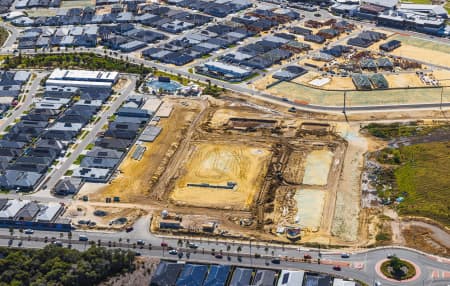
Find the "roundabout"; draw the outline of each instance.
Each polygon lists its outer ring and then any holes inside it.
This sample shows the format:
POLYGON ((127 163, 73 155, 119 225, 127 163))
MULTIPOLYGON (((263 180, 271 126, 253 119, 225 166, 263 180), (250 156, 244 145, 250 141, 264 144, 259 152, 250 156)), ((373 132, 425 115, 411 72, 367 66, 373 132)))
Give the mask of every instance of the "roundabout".
POLYGON ((376 264, 375 269, 379 277, 391 282, 404 283, 412 282, 421 276, 421 269, 417 265, 410 261, 398 258, 394 256, 392 258, 386 259, 380 261, 376 264))

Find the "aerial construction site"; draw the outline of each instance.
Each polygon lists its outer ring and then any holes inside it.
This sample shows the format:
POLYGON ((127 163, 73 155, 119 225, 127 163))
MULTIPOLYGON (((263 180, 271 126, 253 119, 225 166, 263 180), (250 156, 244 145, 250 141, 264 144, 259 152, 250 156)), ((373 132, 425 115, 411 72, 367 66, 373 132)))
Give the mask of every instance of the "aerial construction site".
MULTIPOLYGON (((340 185, 340 178, 348 144, 338 133, 341 129, 339 125, 309 120, 279 107, 260 102, 243 101, 232 94, 219 98, 205 97, 194 99, 166 98, 164 103, 173 106, 173 111, 168 118, 161 118, 158 124, 163 129, 155 142, 145 143, 146 150, 140 160, 134 160, 130 154, 119 167, 119 174, 108 184, 85 184, 78 197, 88 195, 90 201, 104 202, 106 198, 120 197, 120 202, 130 203, 152 216, 151 230, 155 232, 170 232, 182 235, 203 235, 235 238, 246 237, 269 241, 332 243, 353 243, 358 237, 358 219, 360 202, 359 189, 340 185)), ((354 177, 357 183, 360 177, 354 177)))

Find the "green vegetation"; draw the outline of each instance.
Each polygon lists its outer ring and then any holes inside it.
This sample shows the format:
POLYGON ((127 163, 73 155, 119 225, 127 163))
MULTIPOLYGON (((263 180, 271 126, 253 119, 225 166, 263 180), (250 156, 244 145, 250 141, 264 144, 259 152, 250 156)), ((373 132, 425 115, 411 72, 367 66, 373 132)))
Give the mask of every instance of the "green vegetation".
POLYGON ((450 178, 449 174, 450 166, 450 142, 443 143, 428 143, 402 147, 400 149, 401 166, 395 172, 396 182, 400 193, 405 195, 405 201, 399 204, 398 209, 400 214, 407 215, 424 216, 440 222, 450 227, 450 202, 448 199, 450 196, 450 178))
POLYGON ((87 145, 86 149, 88 150, 92 150, 95 146, 95 144, 93 143, 91 143, 87 145))
POLYGON ((9 35, 9 33, 5 28, 1 27, 0 28, 0 47, 2 47, 6 41, 9 35))
POLYGON ((73 175, 74 171, 72 170, 67 170, 64 175, 65 176, 69 176, 73 175))
POLYGON ((44 285, 97 285, 106 278, 128 272, 134 271, 134 253, 130 251, 116 250, 109 250, 102 248, 93 246, 83 253, 76 250, 49 245, 40 250, 0 248, 0 270, 0 285, 29 285, 33 286, 44 285))
POLYGON ((153 69, 142 65, 131 64, 123 60, 111 58, 106 55, 104 56, 99 56, 93 53, 73 53, 69 54, 41 54, 30 56, 20 55, 10 58, 8 57, 4 59, 3 68, 7 69, 18 68, 73 68, 75 67, 96 70, 104 70, 131 73, 145 75, 153 71, 153 69))
POLYGON ((404 137, 421 136, 426 135, 433 131, 436 131, 437 129, 450 130, 450 126, 446 125, 419 125, 415 122, 410 122, 406 124, 397 123, 385 124, 371 123, 363 128, 363 130, 367 130, 371 135, 382 139, 389 140, 395 138, 404 137))
POLYGON ((394 255, 389 260, 382 263, 381 268, 382 273, 386 276, 393 279, 400 280, 404 280, 409 279, 415 276, 416 272, 415 267, 410 263, 406 261, 400 259, 394 255))
POLYGON ((383 179, 383 185, 391 185, 383 190, 380 189, 378 193, 380 198, 394 200, 400 196, 404 198, 404 201, 399 203, 397 207, 399 214, 404 215, 421 216, 433 219, 450 227, 450 204, 448 199, 450 196, 450 176, 447 174, 450 169, 450 142, 432 142, 400 147, 399 149, 392 149, 390 148, 382 150, 377 158, 382 163, 389 164, 384 170, 380 177, 383 179))
POLYGON ((224 90, 224 89, 219 87, 215 84, 213 85, 209 84, 208 86, 204 88, 203 93, 204 94, 210 95, 214 97, 218 97, 224 90))
POLYGON ((74 160, 73 164, 78 165, 80 165, 82 161, 85 157, 86 156, 82 154, 80 155, 79 155, 75 161, 74 160))

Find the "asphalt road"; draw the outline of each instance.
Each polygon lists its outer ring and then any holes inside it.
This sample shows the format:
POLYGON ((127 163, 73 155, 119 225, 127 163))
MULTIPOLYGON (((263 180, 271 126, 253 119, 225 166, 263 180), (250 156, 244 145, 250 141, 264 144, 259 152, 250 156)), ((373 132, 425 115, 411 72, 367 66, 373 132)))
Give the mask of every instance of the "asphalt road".
POLYGON ((23 92, 21 93, 24 97, 18 105, 13 110, 10 116, 1 120, 0 121, 0 133, 4 132, 5 128, 12 123, 19 117, 23 114, 23 112, 27 110, 32 102, 37 92, 40 87, 40 81, 48 74, 44 72, 35 72, 36 76, 34 79, 30 79, 22 88, 22 90, 28 90, 28 92, 23 92), (31 81, 31 87, 29 84, 31 81))
POLYGON ((89 133, 85 137, 75 144, 78 146, 73 150, 71 150, 71 155, 54 168, 53 172, 49 174, 48 178, 42 182, 40 186, 37 187, 38 191, 32 194, 31 197, 35 196, 46 197, 50 196, 50 192, 59 180, 66 172, 78 157, 86 148, 90 143, 94 142, 97 137, 97 133, 100 132, 103 126, 108 123, 108 118, 113 115, 123 102, 134 89, 136 85, 136 78, 133 76, 129 76, 130 81, 120 92, 119 96, 109 104, 107 110, 96 115, 101 118, 89 129, 89 133))
MULTIPOLYGON (((57 232, 35 231, 34 235, 26 235, 15 230, 12 246, 17 246, 22 239, 22 247, 39 248, 44 246, 54 240, 58 240, 66 244, 71 243, 73 248, 83 250, 89 247, 89 243, 77 241, 80 235, 86 235, 92 243, 100 244, 106 247, 119 247, 125 249, 134 249, 142 255, 174 259, 179 258, 169 254, 166 248, 161 247, 162 242, 180 250, 185 254, 190 253, 189 260, 184 254, 182 260, 186 260, 199 262, 222 263, 250 266, 268 266, 281 269, 300 269, 331 274, 361 280, 372 286, 375 281, 379 281, 386 285, 448 285, 450 281, 443 278, 444 271, 450 273, 450 261, 439 260, 432 256, 408 249, 395 247, 372 249, 350 254, 348 259, 341 258, 340 253, 335 251, 321 251, 321 264, 316 263, 320 252, 316 249, 298 248, 269 245, 266 252, 265 245, 246 242, 189 239, 189 242, 194 242, 199 246, 196 250, 188 248, 186 244, 187 240, 183 239, 180 246, 177 238, 165 238, 152 235, 144 228, 140 228, 139 224, 148 227, 149 217, 145 217, 136 223, 135 228, 141 230, 128 233, 122 232, 96 232, 74 231, 70 241, 66 232, 62 236, 57 232), (413 281, 402 283, 388 281, 379 276, 375 268, 376 264, 386 258, 388 254, 394 254, 401 258, 414 262, 420 270, 420 275, 413 281), (305 262, 302 258, 306 253, 312 257, 311 262, 305 262), (280 264, 272 264, 271 262, 274 257, 282 258, 280 264), (333 270, 333 265, 342 265, 341 271, 333 270), (143 247, 136 244, 139 239, 146 241, 143 247), (213 256, 221 251, 223 255, 223 259, 213 256), (434 272, 438 273, 438 277, 432 278, 434 272), (46 236, 49 242, 43 242, 46 236), (238 252, 238 246, 243 250, 238 252), (255 254, 261 255, 256 259, 255 254), (150 250, 148 244, 152 245, 150 250)), ((0 245, 6 246, 11 236, 8 229, 0 229, 0 245)))

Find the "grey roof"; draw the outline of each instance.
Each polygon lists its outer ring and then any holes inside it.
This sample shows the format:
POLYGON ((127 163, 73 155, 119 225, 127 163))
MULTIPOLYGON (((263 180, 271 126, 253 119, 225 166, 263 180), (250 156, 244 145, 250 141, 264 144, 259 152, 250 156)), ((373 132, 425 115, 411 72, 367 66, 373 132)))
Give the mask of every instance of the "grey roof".
POLYGON ((229 286, 246 286, 250 284, 250 281, 252 277, 252 274, 253 270, 251 269, 246 268, 242 268, 238 267, 240 268, 236 268, 233 274, 233 276, 229 286))
POLYGON ((254 280, 252 284, 252 285, 263 286, 267 286, 274 285, 275 278, 276 272, 272 270, 265 270, 259 269, 261 270, 257 270, 254 280))
POLYGON ((139 140, 149 142, 153 142, 160 133, 162 130, 162 128, 158 126, 147 126, 144 130, 139 138, 139 140))
POLYGON ((82 167, 95 168, 104 168, 111 169, 113 168, 119 163, 120 159, 110 158, 90 157, 84 157, 82 161, 80 166, 82 167))
POLYGON ((110 149, 121 150, 125 150, 131 145, 132 141, 132 140, 127 139, 109 138, 100 138, 96 140, 95 145, 103 148, 110 149))
POLYGON ((123 153, 123 152, 111 149, 107 149, 99 147, 94 147, 93 149, 88 152, 87 151, 86 157, 92 157, 111 158, 119 159, 122 157, 123 153))
POLYGON ((42 176, 43 175, 35 172, 20 171, 14 170, 6 170, 4 175, 0 176, 0 185, 5 188, 11 189, 18 188, 23 188, 28 189, 33 188, 42 176))
POLYGON ((57 194, 75 194, 79 189, 81 185, 82 181, 80 178, 77 178, 71 177, 69 178, 64 178, 58 181, 54 189, 57 194))
POLYGON ((74 177, 78 177, 88 179, 103 180, 107 178, 111 170, 110 169, 94 168, 90 168, 80 167, 76 169, 75 168, 73 175, 74 177))
POLYGON ((150 286, 160 286, 175 285, 176 281, 184 266, 184 264, 180 264, 176 263, 162 261, 158 266, 151 280, 150 286))
POLYGON ((35 202, 31 202, 26 205, 16 214, 15 218, 18 220, 31 220, 36 216, 40 209, 40 206, 35 202))

